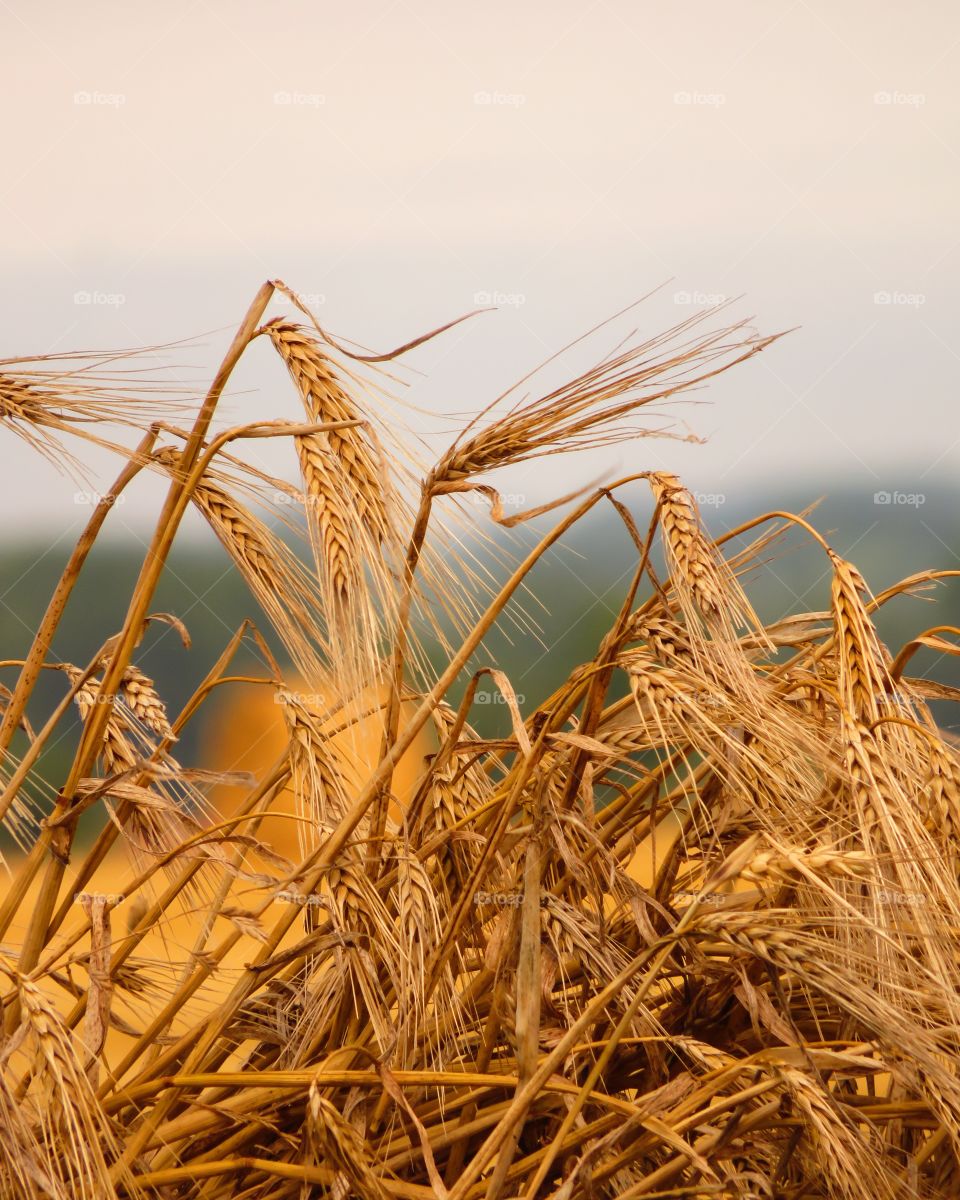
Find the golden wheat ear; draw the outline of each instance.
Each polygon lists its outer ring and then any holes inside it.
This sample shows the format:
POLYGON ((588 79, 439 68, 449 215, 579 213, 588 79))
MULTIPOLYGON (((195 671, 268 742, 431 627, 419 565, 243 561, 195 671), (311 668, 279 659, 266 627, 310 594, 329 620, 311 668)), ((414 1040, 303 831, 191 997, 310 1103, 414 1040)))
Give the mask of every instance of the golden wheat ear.
POLYGON ((704 625, 719 639, 732 642, 737 633, 749 632, 763 641, 765 648, 771 648, 762 624, 752 607, 733 570, 704 530, 695 498, 676 476, 662 471, 650 474, 650 484, 656 499, 667 559, 672 572, 671 583, 685 621, 689 637, 696 638, 704 625))
MULTIPOLYGON (((265 328, 278 352, 284 360, 303 403, 308 419, 318 424, 357 421, 366 423, 368 418, 346 390, 336 371, 334 364, 317 339, 301 326, 278 320, 267 324, 265 328)), ((327 447, 341 467, 349 486, 349 501, 371 538, 378 543, 386 536, 389 520, 384 490, 387 465, 364 424, 314 435, 318 442, 327 447)))
MULTIPOLYGON (((73 1037, 48 996, 37 983, 18 975, 0 960, 0 970, 14 986, 20 1001, 22 1023, 13 1040, 33 1056, 31 1093, 25 1104, 22 1094, 16 1100, 22 1116, 6 1126, 6 1135, 18 1127, 27 1137, 0 1169, 0 1178, 9 1171, 14 1175, 29 1173, 31 1165, 39 1170, 32 1180, 40 1196, 86 1196, 109 1197, 116 1194, 110 1177, 110 1163, 119 1158, 119 1145, 113 1129, 96 1096, 73 1037)), ((0 1120, 9 1120, 10 1093, 0 1086, 0 1120)), ((127 1171, 123 1172, 123 1182, 139 1192, 127 1171)), ((10 1196, 32 1194, 15 1190, 10 1196)))
MULTIPOLYGON (((318 675, 329 651, 323 626, 320 593, 298 557, 283 539, 236 497, 228 485, 231 480, 215 469, 209 467, 191 491, 191 501, 204 518, 232 560, 251 593, 266 614, 286 651, 299 671, 309 677, 318 675)), ((165 472, 178 473, 179 455, 172 447, 157 451, 153 459, 165 472)))
POLYGON ((501 402, 529 380, 529 376, 473 420, 437 463, 430 480, 437 487, 540 456, 614 444, 650 435, 697 442, 694 435, 677 433, 668 426, 640 428, 623 424, 639 410, 687 391, 767 348, 776 338, 757 336, 743 323, 703 332, 693 332, 705 320, 705 314, 682 323, 658 337, 644 341, 634 340, 571 381, 532 400, 521 399, 503 415, 483 422, 501 402))
POLYGON ((262 328, 287 366, 309 420, 315 423, 358 422, 336 430, 296 435, 295 441, 303 482, 303 495, 310 538, 324 602, 334 668, 348 688, 377 677, 384 610, 395 600, 395 586, 385 561, 398 543, 390 464, 377 441, 370 418, 349 393, 326 347, 309 329, 278 318, 262 328))
MULTIPOLYGON (((105 430, 111 426, 146 430, 154 423, 186 412, 196 403, 196 396, 161 383, 150 383, 149 371, 130 374, 116 365, 132 358, 130 351, 110 355, 76 354, 0 360, 0 427, 8 429, 55 466, 82 478, 85 471, 78 460, 63 447, 64 434, 130 457, 132 450, 105 437, 105 430)), ((138 352, 146 358, 150 348, 138 352)))

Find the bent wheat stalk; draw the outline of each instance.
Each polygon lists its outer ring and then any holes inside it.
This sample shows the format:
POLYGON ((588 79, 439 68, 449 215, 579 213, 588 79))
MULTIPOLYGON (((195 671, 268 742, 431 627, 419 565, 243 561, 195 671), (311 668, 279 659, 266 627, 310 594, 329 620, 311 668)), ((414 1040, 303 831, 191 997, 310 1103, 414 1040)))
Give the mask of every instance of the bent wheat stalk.
MULTIPOLYGON (((50 660, 62 616, 110 505, 95 510, 23 658, 0 659, 17 678, 0 684, 0 815, 10 830, 29 802, 43 817, 32 846, 15 858, 0 910, 0 1200, 299 1197, 305 1186, 320 1194, 460 1200, 721 1195, 951 1200, 960 1193, 960 882, 960 759, 929 702, 959 698, 947 683, 903 674, 916 648, 953 649, 942 621, 889 652, 873 621, 893 597, 960 573, 932 569, 871 596, 865 577, 822 539, 804 515, 775 511, 712 538, 680 478, 648 470, 507 519, 491 473, 542 456, 672 431, 629 427, 632 418, 770 346, 740 324, 714 330, 699 317, 644 343, 627 342, 567 385, 505 396, 481 412, 411 484, 405 452, 353 368, 398 356, 353 353, 321 330, 267 317, 271 284, 257 294, 189 430, 160 419, 141 444, 125 449, 104 436, 112 406, 64 378, 58 416, 55 381, 0 363, 0 422, 44 454, 83 417, 91 440, 126 456, 113 495, 148 465, 170 484, 120 630, 80 666, 50 660), (607 499, 636 549, 608 627, 549 695, 524 699, 508 663, 493 660, 489 635, 546 554, 607 499), (178 714, 135 656, 165 561, 189 504, 201 513, 282 647, 282 664, 246 620, 178 714), (743 583, 788 536, 819 544, 832 570, 831 609, 759 621, 743 583), (447 511, 476 490, 502 527, 567 506, 487 594, 474 594, 447 511), (298 422, 272 419, 213 433, 214 409, 238 359, 257 337, 268 338, 288 370, 298 422), (270 756, 247 774, 172 749, 210 709, 213 728, 238 723, 244 753, 263 737, 270 756), (243 456, 247 442, 289 438, 296 481, 274 479, 243 456), (45 791, 40 773, 74 706, 84 719, 71 767, 45 791), (477 733, 482 678, 504 699, 501 736, 477 733), (34 684, 49 669, 66 694, 46 713, 34 684), (439 631, 432 662, 417 641, 421 617, 439 631), (233 662, 248 640, 267 669, 256 674, 233 662), (211 707, 239 685, 249 689, 235 711, 211 707), (100 830, 78 856, 80 817, 100 830), (659 540, 669 573, 662 579, 651 561, 659 540), (297 830, 282 854, 275 830, 297 830), (248 697, 267 689, 267 715, 248 697)), ((109 393, 135 428, 148 412, 109 393)))

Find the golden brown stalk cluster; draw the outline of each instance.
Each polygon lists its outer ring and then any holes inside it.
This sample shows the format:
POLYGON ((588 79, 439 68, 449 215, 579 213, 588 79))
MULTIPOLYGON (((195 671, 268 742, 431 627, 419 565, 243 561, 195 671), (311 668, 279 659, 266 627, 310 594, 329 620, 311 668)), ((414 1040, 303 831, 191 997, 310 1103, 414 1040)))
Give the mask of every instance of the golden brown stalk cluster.
MULTIPOLYGON (((624 420, 768 346, 739 327, 703 332, 697 321, 618 354, 564 386, 473 422, 425 475, 407 528, 396 469, 334 340, 265 311, 285 288, 264 285, 187 432, 156 423, 123 463, 115 495, 145 466, 163 473, 169 490, 120 629, 86 669, 58 666, 64 699, 48 713, 33 693, 78 574, 108 514, 98 511, 73 553, 25 660, 6 665, 0 733, 0 817, 9 823, 40 795, 50 796, 34 841, 13 863, 0 911, 0 1200, 159 1199, 513 1200, 697 1197, 951 1200, 960 1194, 960 759, 927 704, 939 684, 904 676, 906 660, 937 631, 888 651, 873 626, 877 608, 936 575, 911 578, 879 595, 799 517, 770 513, 749 545, 711 538, 680 479, 655 471, 577 497, 487 596, 468 598, 423 563, 443 537, 449 495, 483 488, 501 520, 493 485, 478 476, 531 458, 651 433, 624 420), (545 554, 609 497, 637 543, 636 575, 596 652, 551 695, 521 701, 486 638, 545 554), (155 590, 184 513, 192 505, 208 520, 290 662, 279 666, 245 623, 179 714, 172 714, 132 656, 147 632, 155 590), (224 775, 179 765, 168 748, 219 696, 240 685, 274 695, 278 757, 254 778, 233 773, 231 807, 204 804, 203 785, 224 775), (737 581, 795 527, 819 541, 834 581, 831 609, 760 623, 737 581), (232 369, 253 339, 267 335, 289 370, 306 422, 266 422, 213 437, 210 422, 232 369), (292 438, 307 526, 299 542, 255 513, 276 485, 224 448, 258 435, 292 438), (41 787, 42 750, 68 734, 71 704, 84 722, 69 772, 41 787), (510 724, 494 741, 471 725, 480 679, 494 682, 510 724), (444 653, 430 672, 413 623, 435 600, 444 653), (252 637, 269 669, 252 677, 234 659, 252 637), (655 540, 671 576, 653 568, 655 540)), ((0 378, 0 429, 34 432, 41 453, 71 433, 70 413, 87 384, 46 377, 42 395, 13 369, 0 378)), ((111 416, 87 395, 88 435, 111 416)))

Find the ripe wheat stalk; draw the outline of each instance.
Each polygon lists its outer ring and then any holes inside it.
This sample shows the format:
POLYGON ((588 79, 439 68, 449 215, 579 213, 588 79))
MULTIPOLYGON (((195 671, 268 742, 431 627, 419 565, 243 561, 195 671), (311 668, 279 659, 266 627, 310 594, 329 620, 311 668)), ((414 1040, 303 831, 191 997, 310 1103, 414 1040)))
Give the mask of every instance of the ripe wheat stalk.
POLYGON ((617 1197, 954 1197, 960 1194, 960 845, 960 761, 926 701, 950 692, 902 672, 919 645, 954 651, 939 626, 890 651, 874 628, 875 611, 900 593, 957 572, 927 572, 871 597, 864 577, 798 515, 774 512, 713 540, 680 479, 651 471, 506 518, 495 473, 533 458, 673 432, 629 420, 771 346, 741 325, 715 329, 699 317, 644 343, 631 343, 562 387, 506 396, 476 417, 414 483, 356 378, 364 357, 345 351, 279 282, 259 290, 188 430, 166 423, 190 405, 112 373, 111 360, 0 362, 0 432, 71 468, 87 441, 120 456, 123 466, 73 551, 24 660, 7 660, 0 698, 0 819, 21 839, 0 904, 0 1200, 137 1197, 292 1200, 305 1196, 463 1200, 617 1197), (537 565, 574 525, 610 499, 637 545, 636 570, 604 639, 551 695, 521 701, 486 641, 537 565), (153 597, 184 514, 192 505, 213 529, 285 658, 253 678, 235 665, 252 625, 240 627, 181 712, 170 711, 137 657, 152 618, 153 597), (54 662, 50 647, 77 578, 117 499, 143 469, 161 473, 169 488, 120 628, 84 667, 54 662), (255 776, 181 765, 172 748, 216 697, 242 684, 269 695, 280 754, 255 776), (739 580, 796 528, 822 547, 833 581, 831 609, 760 623, 739 580), (548 518, 538 540, 485 595, 470 595, 458 560, 442 561, 458 499, 473 490, 489 501, 494 522, 548 518), (211 420, 237 361, 259 337, 270 341, 290 377, 298 422, 271 419, 213 436, 211 420), (226 448, 259 436, 289 438, 298 478, 275 482, 226 448), (471 725, 479 680, 488 673, 504 701, 508 733, 485 739, 471 725), (68 734, 72 707, 83 723, 65 779, 42 780, 42 750, 68 734), (286 531, 261 514, 279 485, 302 504, 303 523, 286 531), (62 701, 46 712, 34 689, 46 668, 63 684, 62 701), (432 667, 421 643, 432 622, 441 654, 432 667), (92 845, 77 838, 81 817, 100 821, 92 845), (141 433, 135 449, 116 441, 116 424, 141 433), (670 577, 659 578, 649 553, 658 540, 670 577), (216 782, 233 786, 231 803, 204 794, 216 782), (268 317, 270 303, 287 301, 300 313, 268 317), (755 529, 755 541, 731 554, 728 542, 755 529))

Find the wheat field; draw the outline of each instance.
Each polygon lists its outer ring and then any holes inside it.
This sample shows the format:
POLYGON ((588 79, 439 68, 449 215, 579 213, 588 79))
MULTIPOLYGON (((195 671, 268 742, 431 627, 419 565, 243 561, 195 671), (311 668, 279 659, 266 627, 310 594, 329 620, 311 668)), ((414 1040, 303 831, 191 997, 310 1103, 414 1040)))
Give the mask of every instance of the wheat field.
POLYGON ((574 380, 538 393, 535 377, 473 418, 431 463, 383 413, 395 362, 425 338, 385 355, 360 354, 328 335, 288 287, 274 280, 257 293, 208 391, 195 405, 98 356, 0 362, 0 436, 77 472, 87 445, 116 453, 119 473, 78 540, 24 659, 1 662, 0 817, 13 840, 0 907, 0 1195, 4 1200, 136 1197, 194 1200, 612 1198, 952 1198, 960 1195, 960 759, 929 703, 960 698, 946 685, 910 673, 919 648, 955 654, 957 630, 933 620, 902 648, 882 644, 873 617, 895 597, 946 587, 957 571, 927 571, 874 595, 855 565, 837 554, 803 514, 770 512, 715 540, 679 477, 646 470, 508 517, 496 473, 540 457, 617 444, 676 434, 662 419, 671 399, 768 349, 775 340, 705 313, 655 338, 623 343, 574 380), (513 611, 534 568, 576 523, 604 508, 625 526, 636 556, 618 613, 593 653, 550 695, 520 698, 500 664, 484 657, 485 637, 513 611), (221 647, 193 647, 208 674, 181 711, 173 714, 136 660, 146 629, 159 620, 190 641, 176 614, 154 612, 153 597, 185 515, 192 506, 223 545, 259 612, 221 647), (162 476, 167 490, 121 627, 83 663, 58 662, 50 648, 85 562, 118 500, 143 471, 162 476), (832 579, 830 607, 764 624, 751 606, 746 579, 797 531, 817 546, 832 579), (271 347, 297 416, 220 429, 214 418, 238 361, 258 338, 271 347), (260 752, 182 763, 176 741, 225 694, 242 690, 260 752), (472 558, 467 533, 533 519, 536 535, 494 581, 472 558), (272 479, 243 456, 247 441, 286 439, 300 477, 272 479), (502 738, 481 737, 470 721, 479 686, 495 688, 508 723, 502 738), (83 725, 64 778, 44 779, 40 758, 77 714, 83 725), (57 675, 61 700, 45 712, 33 694, 44 671, 57 675), (236 665, 253 646, 263 669, 236 665), (92 842, 77 829, 97 815, 92 842))

